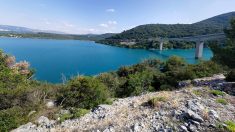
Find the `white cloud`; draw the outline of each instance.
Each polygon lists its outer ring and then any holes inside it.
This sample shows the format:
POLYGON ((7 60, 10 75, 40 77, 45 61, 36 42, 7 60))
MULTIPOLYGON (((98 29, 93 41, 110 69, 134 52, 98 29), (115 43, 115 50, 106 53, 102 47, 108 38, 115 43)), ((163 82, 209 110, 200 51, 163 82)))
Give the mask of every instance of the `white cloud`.
POLYGON ((109 8, 111 9, 106 9, 106 12, 111 12, 111 13, 115 12, 115 9, 109 8))
POLYGON ((99 25, 102 27, 108 28, 110 26, 107 24, 103 23, 99 25))
POLYGON ((63 26, 68 27, 75 27, 75 25, 65 22, 63 22, 63 26))
POLYGON ((106 28, 115 28, 115 25, 117 25, 117 21, 108 21, 108 22, 100 24, 99 26, 106 28))
POLYGON ((115 21, 108 21, 108 24, 111 25, 116 25, 118 23, 115 21))

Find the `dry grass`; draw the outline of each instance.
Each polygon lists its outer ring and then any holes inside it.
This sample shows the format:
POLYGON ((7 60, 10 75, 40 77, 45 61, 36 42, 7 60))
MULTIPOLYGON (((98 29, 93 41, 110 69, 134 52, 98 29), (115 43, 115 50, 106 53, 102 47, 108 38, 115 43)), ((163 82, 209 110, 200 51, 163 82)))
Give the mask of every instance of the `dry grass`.
POLYGON ((170 97, 170 94, 167 92, 163 92, 160 94, 158 95, 160 96, 154 97, 149 100, 148 101, 147 103, 151 106, 155 108, 159 108, 161 105, 163 103, 168 101, 170 97))
POLYGON ((205 108, 202 112, 202 116, 204 120, 209 120, 210 116, 209 118, 208 110, 206 109, 205 108))

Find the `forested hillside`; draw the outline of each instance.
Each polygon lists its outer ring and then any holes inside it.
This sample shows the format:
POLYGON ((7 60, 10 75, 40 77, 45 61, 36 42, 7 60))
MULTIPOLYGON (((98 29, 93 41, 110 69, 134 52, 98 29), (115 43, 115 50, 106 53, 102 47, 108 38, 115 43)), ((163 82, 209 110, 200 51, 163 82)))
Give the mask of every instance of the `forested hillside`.
MULTIPOLYGON (((148 39, 161 37, 162 38, 172 38, 185 37, 199 35, 203 35, 210 34, 219 33, 223 32, 224 28, 228 27, 230 22, 231 18, 235 17, 235 12, 230 12, 230 13, 219 15, 199 22, 191 24, 153 24, 141 25, 129 30, 123 32, 100 41, 102 43, 114 45, 127 47, 134 48, 158 48, 158 42, 148 41, 150 40, 148 39)), ((194 46, 193 43, 184 42, 180 42, 170 41, 171 42, 166 42, 165 48, 191 48, 194 46)))

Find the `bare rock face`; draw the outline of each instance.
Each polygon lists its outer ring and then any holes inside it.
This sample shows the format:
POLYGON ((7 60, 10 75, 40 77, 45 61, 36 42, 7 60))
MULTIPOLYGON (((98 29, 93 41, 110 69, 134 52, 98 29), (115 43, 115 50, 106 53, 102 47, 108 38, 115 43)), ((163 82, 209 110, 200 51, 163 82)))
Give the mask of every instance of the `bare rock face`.
MULTIPOLYGON (((234 100, 234 96, 226 94, 221 97, 218 97, 211 94, 209 87, 200 86, 196 86, 174 91, 162 92, 157 92, 149 93, 139 96, 125 98, 114 101, 112 105, 100 105, 89 113, 80 118, 67 120, 61 123, 56 122, 43 116, 37 119, 34 124, 30 123, 21 126, 12 132, 51 132, 64 131, 68 132, 73 131, 112 132, 118 131, 141 132, 148 132, 152 131, 161 132, 171 132, 176 131, 189 132, 193 132, 216 131, 216 123, 235 119, 234 111, 235 109, 235 104, 230 100, 234 100), (148 104, 149 100, 153 98, 157 98, 160 97, 165 99, 163 101, 159 100, 154 106, 148 104), (224 105, 217 102, 216 98, 223 98, 228 100, 228 104, 224 105)), ((60 112, 67 112, 65 109, 60 112)))

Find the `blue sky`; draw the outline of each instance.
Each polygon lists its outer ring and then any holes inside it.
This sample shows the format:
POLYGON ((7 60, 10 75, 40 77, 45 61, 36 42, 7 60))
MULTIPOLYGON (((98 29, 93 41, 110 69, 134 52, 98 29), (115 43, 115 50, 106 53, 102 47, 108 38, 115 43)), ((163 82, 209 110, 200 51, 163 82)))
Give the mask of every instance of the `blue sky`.
POLYGON ((154 23, 174 24, 175 23, 192 23, 220 14, 235 11, 235 0, 0 0, 0 25, 7 25, 22 26, 36 29, 60 31, 68 33, 77 34, 97 33, 116 32, 120 32, 124 30, 129 29, 138 25, 154 23))

